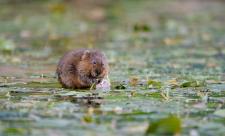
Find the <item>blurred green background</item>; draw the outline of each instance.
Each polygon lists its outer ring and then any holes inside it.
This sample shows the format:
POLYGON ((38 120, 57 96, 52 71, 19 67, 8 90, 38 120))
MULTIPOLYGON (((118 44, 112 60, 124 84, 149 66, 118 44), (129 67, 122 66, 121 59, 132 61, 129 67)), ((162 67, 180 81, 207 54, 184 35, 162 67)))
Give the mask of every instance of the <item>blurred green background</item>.
POLYGON ((0 0, 0 131, 0 135, 57 135, 61 136, 68 135, 160 135, 185 135, 196 136, 200 135, 221 136, 225 133, 225 52, 225 1, 219 0, 100 0, 0 0), (112 86, 110 92, 106 92, 99 90, 92 91, 86 90, 74 90, 64 89, 58 84, 55 74, 55 70, 59 59, 65 52, 79 48, 96 48, 102 50, 108 58, 110 66, 110 78, 112 86))

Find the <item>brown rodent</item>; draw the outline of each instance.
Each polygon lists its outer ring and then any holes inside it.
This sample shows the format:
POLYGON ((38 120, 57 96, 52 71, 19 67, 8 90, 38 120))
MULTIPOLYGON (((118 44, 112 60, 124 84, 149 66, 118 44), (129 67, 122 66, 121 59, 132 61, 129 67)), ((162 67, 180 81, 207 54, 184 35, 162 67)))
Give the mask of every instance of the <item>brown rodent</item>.
POLYGON ((61 83, 64 88, 72 88, 76 89, 83 88, 88 88, 92 86, 93 84, 97 84, 101 82, 103 78, 107 76, 109 68, 107 60, 104 54, 97 50, 89 49, 80 49, 78 50, 74 50, 67 53, 61 58, 58 64, 56 72, 58 77, 59 82, 61 83))

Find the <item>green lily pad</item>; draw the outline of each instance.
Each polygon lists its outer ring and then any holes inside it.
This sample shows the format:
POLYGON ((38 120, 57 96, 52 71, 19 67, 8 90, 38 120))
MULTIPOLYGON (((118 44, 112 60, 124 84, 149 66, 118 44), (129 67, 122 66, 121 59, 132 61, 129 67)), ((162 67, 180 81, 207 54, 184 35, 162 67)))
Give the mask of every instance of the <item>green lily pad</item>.
POLYGON ((93 121, 93 120, 92 116, 88 115, 84 115, 83 117, 83 121, 87 123, 92 123, 93 121))
POLYGON ((0 39, 0 51, 5 52, 3 53, 11 52, 15 50, 15 45, 13 41, 1 38, 0 39))
POLYGON ((115 89, 126 89, 126 86, 122 84, 118 84, 120 85, 115 86, 115 89))
POLYGON ((136 32, 147 32, 151 31, 151 27, 149 25, 145 24, 136 24, 133 26, 133 30, 136 32))
POLYGON ((198 87, 205 86, 205 82, 203 81, 199 81, 195 80, 193 81, 189 81, 185 82, 180 85, 181 88, 192 87, 198 87))
POLYGON ((164 118, 149 124, 149 126, 146 131, 146 135, 152 134, 156 134, 171 135, 177 134, 181 132, 181 122, 180 118, 179 118, 175 116, 170 116, 166 118, 164 118))
POLYGON ((160 89, 162 87, 162 83, 158 81, 150 80, 149 79, 147 83, 148 87, 149 88, 153 88, 160 89))

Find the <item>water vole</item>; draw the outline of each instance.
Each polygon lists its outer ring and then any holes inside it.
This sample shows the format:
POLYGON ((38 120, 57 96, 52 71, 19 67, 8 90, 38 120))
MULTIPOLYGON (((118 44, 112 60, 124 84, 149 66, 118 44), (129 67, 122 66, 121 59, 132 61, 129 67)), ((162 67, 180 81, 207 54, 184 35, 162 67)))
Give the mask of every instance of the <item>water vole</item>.
POLYGON ((103 78, 107 76, 109 68, 107 60, 104 54, 101 52, 97 50, 89 49, 80 49, 78 50, 74 50, 67 53, 61 58, 58 64, 56 72, 58 77, 59 82, 61 83, 64 88, 88 88, 92 86, 93 84, 97 84, 101 82, 103 78))

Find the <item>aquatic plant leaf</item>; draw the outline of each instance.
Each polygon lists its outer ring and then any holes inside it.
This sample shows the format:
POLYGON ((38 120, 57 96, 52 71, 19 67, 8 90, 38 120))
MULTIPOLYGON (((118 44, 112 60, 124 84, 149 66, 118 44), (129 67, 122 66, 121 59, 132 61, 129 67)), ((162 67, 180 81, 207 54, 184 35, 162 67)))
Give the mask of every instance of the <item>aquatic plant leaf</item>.
POLYGON ((147 32, 151 31, 151 27, 149 25, 145 24, 137 24, 139 23, 135 24, 133 27, 133 30, 136 32, 147 32))
POLYGON ((42 82, 44 83, 38 82, 27 82, 29 83, 21 84, 21 83, 13 85, 11 86, 20 87, 37 88, 41 88, 39 87, 46 88, 61 88, 61 85, 57 82, 48 82, 50 83, 46 82, 42 82))
POLYGON ((126 86, 122 84, 118 84, 120 85, 115 86, 115 89, 126 89, 126 86))
POLYGON ((192 80, 194 81, 189 81, 185 82, 180 85, 181 88, 190 87, 198 87, 205 86, 205 84, 206 83, 202 82, 196 80, 192 80))
POLYGON ((25 129, 21 128, 7 128, 3 130, 3 133, 6 135, 23 135, 25 133, 25 129))
POLYGON ((225 118, 225 109, 220 109, 216 111, 215 110, 214 115, 225 118))
POLYGON ((92 116, 88 115, 84 115, 82 119, 84 122, 88 123, 92 123, 93 121, 93 120, 92 116))
POLYGON ((150 80, 147 81, 148 88, 153 88, 160 89, 162 87, 162 83, 158 81, 150 80))
POLYGON ((61 3, 57 3, 55 4, 49 5, 49 10, 54 13, 60 13, 60 14, 65 12, 66 11, 66 7, 65 4, 61 3))
POLYGON ((161 119, 152 123, 150 123, 148 128, 147 129, 145 134, 147 135, 150 134, 157 134, 172 135, 177 134, 181 132, 181 122, 180 118, 179 118, 175 116, 169 116, 169 117, 161 119))
POLYGON ((1 38, 0 39, 0 51, 5 52, 3 53, 11 52, 15 50, 15 45, 13 41, 1 38))

